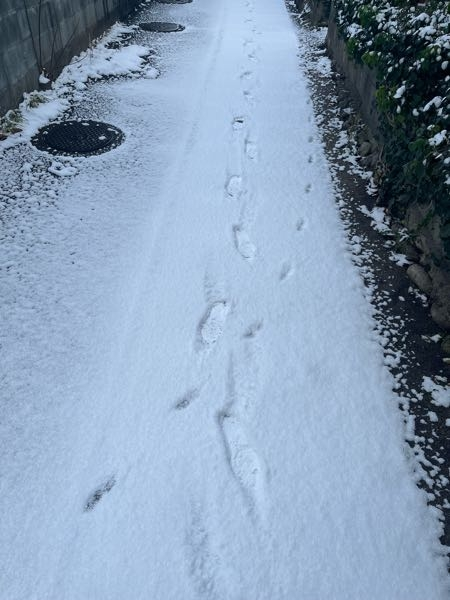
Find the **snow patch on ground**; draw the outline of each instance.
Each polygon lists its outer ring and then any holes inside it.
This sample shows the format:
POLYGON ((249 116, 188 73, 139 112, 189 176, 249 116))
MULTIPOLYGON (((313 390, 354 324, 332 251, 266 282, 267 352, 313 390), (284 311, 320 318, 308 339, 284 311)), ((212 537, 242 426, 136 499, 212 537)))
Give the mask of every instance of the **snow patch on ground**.
POLYGON ((430 377, 423 377, 423 389, 432 395, 432 403, 437 406, 445 408, 450 408, 450 389, 448 385, 444 386, 437 383, 430 377))
POLYGON ((361 205, 360 209, 362 213, 371 218, 372 225, 375 229, 381 233, 385 233, 390 231, 390 227, 388 218, 385 211, 382 207, 375 207, 369 210, 366 205, 361 205))

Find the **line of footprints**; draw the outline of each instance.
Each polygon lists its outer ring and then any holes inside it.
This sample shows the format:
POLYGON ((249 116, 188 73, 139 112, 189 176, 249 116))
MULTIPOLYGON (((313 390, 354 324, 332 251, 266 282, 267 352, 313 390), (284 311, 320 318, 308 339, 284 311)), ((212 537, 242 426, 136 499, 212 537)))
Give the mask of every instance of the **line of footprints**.
MULTIPOLYGON (((240 490, 251 517, 264 522, 267 506, 265 490, 266 480, 264 464, 250 442, 245 424, 251 420, 258 385, 255 341, 263 326, 263 321, 255 321, 249 325, 242 335, 242 344, 238 351, 241 355, 237 362, 232 352, 229 361, 227 395, 224 407, 217 415, 217 422, 229 468, 240 490)), ((249 133, 246 116, 237 116, 232 121, 231 146, 238 151, 238 164, 245 166, 242 170, 228 175, 225 186, 225 199, 242 202, 240 222, 232 228, 234 246, 242 258, 251 263, 257 255, 257 249, 249 233, 251 218, 245 205, 251 193, 246 189, 245 162, 258 161, 258 145, 249 133)), ((206 294, 209 304, 199 323, 196 339, 196 346, 200 359, 194 371, 196 382, 201 381, 206 371, 204 361, 223 333, 227 319, 233 307, 222 292, 209 290, 206 294)), ((194 382, 175 404, 175 410, 185 410, 199 398, 205 383, 198 383, 194 382)), ((257 86, 252 69, 243 68, 240 77, 244 99, 251 105, 255 100, 252 92, 257 86)), ((257 47, 252 39, 245 39, 243 46, 250 62, 258 62, 257 47)), ((287 260, 281 267, 278 280, 285 281, 292 276, 295 267, 287 260)), ((300 218, 296 224, 296 231, 304 230, 305 220, 300 218)), ((246 6, 253 6, 250 0, 246 6)))
MULTIPOLYGON (((217 423, 229 469, 239 488, 250 517, 263 524, 267 513, 266 474, 264 463, 252 446, 245 424, 251 420, 258 389, 257 338, 263 327, 263 320, 256 320, 248 325, 242 336, 242 343, 235 355, 230 352, 228 372, 226 400, 223 408, 217 413, 217 423)), ((192 370, 192 383, 174 405, 175 410, 184 411, 199 399, 205 384, 205 362, 222 335, 229 315, 232 311, 232 303, 226 299, 224 293, 206 285, 205 293, 208 306, 198 325, 195 341, 197 361, 192 370)), ((257 249, 248 231, 252 220, 244 203, 250 193, 245 187, 244 177, 240 172, 228 176, 225 187, 226 199, 243 202, 240 221, 232 227, 232 236, 235 249, 244 260, 251 263, 257 255, 257 249)), ((217 582, 217 556, 212 558, 209 546, 207 528, 201 523, 194 523, 198 539, 193 535, 193 573, 201 588, 215 586, 217 582)), ((232 122, 232 144, 238 148, 241 166, 244 161, 254 162, 258 161, 258 147, 248 130, 245 116, 236 116, 232 122)), ((252 38, 244 40, 243 48, 250 67, 243 69, 240 76, 244 101, 250 108, 255 102, 254 91, 257 85, 251 66, 259 62, 257 45, 252 38)), ((113 475, 97 488, 87 500, 83 510, 91 512, 103 496, 111 491, 117 482, 113 475)), ((282 264, 278 278, 282 282, 290 278, 295 269, 289 260, 282 264)), ((245 22, 253 23, 253 0, 247 0, 249 15, 245 22)), ((295 229, 300 232, 305 228, 305 219, 299 218, 295 229)), ((311 193, 312 185, 307 183, 304 192, 311 193)), ((253 34, 260 34, 253 28, 253 34)), ((312 154, 308 160, 313 161, 312 154)))

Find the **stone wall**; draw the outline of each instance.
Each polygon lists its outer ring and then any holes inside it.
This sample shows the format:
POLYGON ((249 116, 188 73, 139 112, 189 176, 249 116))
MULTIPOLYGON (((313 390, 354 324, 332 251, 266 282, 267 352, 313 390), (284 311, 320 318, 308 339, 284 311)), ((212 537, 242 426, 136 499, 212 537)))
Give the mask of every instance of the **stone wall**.
POLYGON ((39 88, 39 75, 43 68, 54 79, 74 55, 87 48, 91 40, 97 36, 116 20, 125 16, 137 4, 137 0, 0 0, 0 116, 21 101, 23 92, 39 88))

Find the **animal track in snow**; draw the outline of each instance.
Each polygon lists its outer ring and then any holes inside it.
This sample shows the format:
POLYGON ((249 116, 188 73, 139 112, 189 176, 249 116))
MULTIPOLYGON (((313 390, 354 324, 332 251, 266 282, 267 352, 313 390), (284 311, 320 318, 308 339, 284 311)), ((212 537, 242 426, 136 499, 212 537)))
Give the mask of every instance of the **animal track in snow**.
POLYGON ((312 190, 312 184, 308 183, 305 187, 305 192, 308 193, 312 190))
POLYGON ((252 79, 253 75, 252 71, 247 71, 249 70, 245 71, 240 75, 241 80, 242 80, 248 81, 252 79))
POLYGON ((179 400, 176 404, 175 407, 176 410, 182 410, 188 408, 195 400, 199 398, 201 392, 200 388, 192 388, 187 391, 179 400))
POLYGON ((255 257, 256 251, 256 247, 251 241, 246 231, 239 226, 235 226, 233 229, 234 236, 236 249, 240 253, 242 257, 251 261, 255 257))
POLYGON ((208 346, 213 345, 220 337, 223 331, 228 314, 230 310, 230 304, 226 301, 219 301, 212 304, 207 311, 200 323, 199 328, 199 333, 202 344, 208 346))
POLYGON ((106 493, 110 492, 116 483, 116 480, 114 476, 112 476, 101 486, 90 495, 84 507, 84 511, 87 512, 91 511, 95 508, 98 503, 106 493))
POLYGON ((231 470, 243 493, 246 500, 249 505, 251 512, 260 512, 263 507, 265 494, 265 481, 263 468, 260 460, 256 452, 249 444, 244 430, 235 415, 225 412, 219 415, 219 421, 224 441, 227 458, 231 470))
POLYGON ((294 272, 294 268, 292 264, 289 262, 285 262, 282 266, 279 277, 280 281, 284 281, 289 278, 291 277, 294 272))
POLYGON ((254 322, 250 324, 246 330, 243 335, 244 338, 255 338, 257 334, 263 327, 263 322, 264 321, 260 320, 254 322))
POLYGON ((252 159, 253 160, 257 158, 258 151, 257 150, 257 144, 251 141, 247 140, 245 143, 245 152, 248 158, 252 159))
POLYGON ((234 175, 229 178, 226 187, 227 194, 231 197, 239 197, 241 193, 242 187, 242 176, 234 175))
POLYGON ((308 158, 308 163, 311 163, 309 164, 313 163, 314 159, 314 156, 313 155, 309 155, 308 158))
POLYGON ((297 221, 296 226, 296 230, 300 232, 301 231, 305 228, 305 219, 303 218, 299 218, 297 221))

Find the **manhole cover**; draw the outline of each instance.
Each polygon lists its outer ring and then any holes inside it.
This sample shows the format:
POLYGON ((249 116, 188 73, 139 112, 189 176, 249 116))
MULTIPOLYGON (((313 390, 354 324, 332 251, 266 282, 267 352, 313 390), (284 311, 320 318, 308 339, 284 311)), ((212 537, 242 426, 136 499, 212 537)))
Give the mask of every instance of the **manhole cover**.
POLYGON ((157 32, 176 32, 184 30, 184 26, 175 23, 157 22, 144 22, 139 24, 140 28, 146 31, 157 32))
POLYGON ((57 123, 53 123, 41 129, 38 133, 31 141, 37 148, 55 154, 78 155, 84 155, 99 154, 107 151, 117 146, 123 141, 124 135, 122 131, 115 127, 106 123, 88 120, 82 121, 72 121, 57 123))

